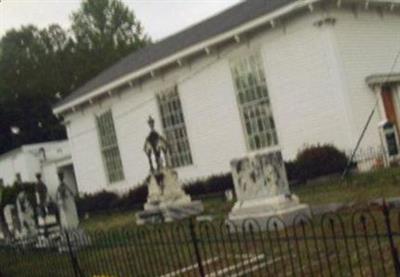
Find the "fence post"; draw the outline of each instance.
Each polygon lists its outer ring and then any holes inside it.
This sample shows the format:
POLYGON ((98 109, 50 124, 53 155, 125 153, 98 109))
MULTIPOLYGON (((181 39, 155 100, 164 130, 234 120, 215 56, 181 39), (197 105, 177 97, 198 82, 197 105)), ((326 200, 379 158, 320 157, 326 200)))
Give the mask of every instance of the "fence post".
POLYGON ((72 248, 70 238, 67 230, 65 230, 65 234, 67 243, 68 250, 71 262, 72 268, 73 266, 74 276, 77 277, 84 277, 84 276, 79 266, 79 264, 74 252, 72 248))
POLYGON ((189 225, 191 241, 194 247, 195 253, 196 258, 198 266, 200 276, 202 277, 206 277, 200 253, 198 242, 199 242, 196 234, 194 222, 194 219, 190 219, 189 221, 189 225))
POLYGON ((394 241, 390 217, 390 210, 386 202, 384 200, 383 205, 383 211, 387 232, 387 236, 389 240, 391 251, 396 276, 400 276, 400 264, 399 260, 398 251, 394 241))

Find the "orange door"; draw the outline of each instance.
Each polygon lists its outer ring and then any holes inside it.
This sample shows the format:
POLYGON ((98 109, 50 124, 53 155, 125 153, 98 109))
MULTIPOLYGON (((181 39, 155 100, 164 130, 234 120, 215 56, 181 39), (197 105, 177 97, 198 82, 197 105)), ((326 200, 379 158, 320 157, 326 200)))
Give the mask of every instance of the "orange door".
POLYGON ((396 126, 396 128, 398 128, 396 111, 394 102, 392 90, 389 88, 386 87, 382 88, 381 94, 385 111, 386 117, 388 121, 396 126))

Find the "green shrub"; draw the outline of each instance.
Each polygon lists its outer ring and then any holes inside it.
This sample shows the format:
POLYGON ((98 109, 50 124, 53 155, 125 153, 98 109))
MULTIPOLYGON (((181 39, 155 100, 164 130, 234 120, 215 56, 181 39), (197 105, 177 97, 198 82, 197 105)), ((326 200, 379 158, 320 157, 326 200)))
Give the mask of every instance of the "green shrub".
POLYGON ((86 194, 77 200, 78 211, 81 216, 87 213, 100 213, 106 211, 111 211, 117 209, 117 206, 119 199, 118 195, 112 192, 103 191, 93 194, 86 194))
POLYGON ((148 192, 148 188, 146 185, 142 184, 142 185, 137 186, 129 191, 129 192, 121 197, 118 202, 118 207, 119 209, 124 211, 129 210, 142 209, 144 204, 147 200, 148 192))
POLYGON ((289 181, 293 182, 295 181, 299 181, 298 170, 297 164, 295 160, 291 160, 293 161, 289 161, 285 162, 285 166, 287 175, 289 181))
POLYGON ((335 146, 326 144, 327 145, 319 145, 307 147, 298 153, 295 160, 286 163, 286 167, 289 180, 294 180, 302 182, 319 177, 343 172, 348 162, 348 159, 344 152, 339 151, 335 146))
POLYGON ((13 204, 15 205, 18 194, 24 189, 27 194, 27 196, 29 201, 34 209, 36 208, 35 183, 26 183, 18 184, 16 183, 11 186, 7 186, 3 188, 2 197, 1 201, 0 202, 1 208, 2 208, 9 204, 13 204))
POLYGON ((208 195, 223 194, 227 190, 233 190, 233 182, 232 175, 230 173, 226 174, 212 176, 204 180, 199 180, 185 184, 184 187, 185 192, 193 198, 198 199, 208 195))

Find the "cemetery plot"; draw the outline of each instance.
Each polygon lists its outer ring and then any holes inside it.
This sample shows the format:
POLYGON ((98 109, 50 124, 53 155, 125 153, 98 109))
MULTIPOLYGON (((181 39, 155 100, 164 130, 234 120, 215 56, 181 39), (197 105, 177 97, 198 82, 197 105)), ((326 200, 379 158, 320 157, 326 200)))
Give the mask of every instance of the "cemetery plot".
POLYGON ((396 223, 399 213, 394 211, 390 217, 382 216, 382 212, 378 210, 370 212, 333 214, 316 217, 312 221, 300 220, 292 228, 263 230, 257 225, 233 232, 232 226, 226 227, 225 222, 197 223, 182 222, 110 232, 95 232, 83 236, 76 233, 70 233, 71 247, 60 252, 56 244, 46 249, 39 249, 29 244, 0 248, 0 267, 4 276, 108 276, 119 277, 142 276, 161 276, 165 277, 182 276, 207 276, 324 276, 395 276, 396 262, 393 258, 392 245, 400 245, 400 230, 396 223), (393 228, 389 237, 386 222, 389 219, 393 228))
POLYGON ((151 276, 157 277, 190 276, 214 277, 221 276, 347 276, 400 275, 400 262, 395 248, 400 244, 400 227, 397 220, 398 212, 390 214, 388 207, 384 206, 379 209, 364 211, 351 211, 311 217, 308 206, 301 204, 296 196, 290 193, 280 152, 276 152, 238 160, 232 164, 238 200, 228 217, 231 220, 196 221, 196 215, 202 212, 203 204, 192 200, 182 189, 176 172, 168 167, 168 151, 165 141, 154 129, 154 121, 150 119, 151 132, 146 140, 145 148, 150 164, 150 172, 148 180, 149 195, 143 211, 136 214, 138 224, 161 222, 124 230, 87 232, 77 229, 78 219, 73 195, 64 182, 62 174, 58 175, 60 184, 57 190, 56 201, 51 200, 39 174, 35 192, 37 211, 37 220, 31 217, 35 214, 24 191, 19 192, 16 203, 6 209, 6 219, 14 235, 0 248, 0 276, 50 276, 106 276, 110 277, 151 276), (57 213, 52 212, 55 203, 57 213))

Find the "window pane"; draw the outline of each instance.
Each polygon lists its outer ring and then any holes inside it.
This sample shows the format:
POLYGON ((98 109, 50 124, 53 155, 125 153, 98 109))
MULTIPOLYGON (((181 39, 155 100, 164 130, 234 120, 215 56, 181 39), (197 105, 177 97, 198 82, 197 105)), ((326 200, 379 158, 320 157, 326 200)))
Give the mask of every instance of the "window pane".
POLYGON ((158 97, 158 104, 162 119, 165 136, 166 137, 171 149, 171 157, 170 162, 173 167, 178 167, 192 164, 191 152, 186 130, 182 108, 178 92, 176 86, 163 91, 162 91, 158 97))
POLYGON ((278 144, 274 121, 273 119, 266 82, 264 70, 262 64, 261 56, 258 54, 254 54, 231 63, 231 69, 235 87, 237 98, 242 119, 247 143, 250 150, 254 150, 263 148, 273 146, 278 144))
POLYGON ((124 178, 123 168, 118 145, 115 129, 111 110, 110 110, 98 116, 97 116, 96 120, 100 146, 104 164, 109 182, 112 183, 123 180, 124 178))

